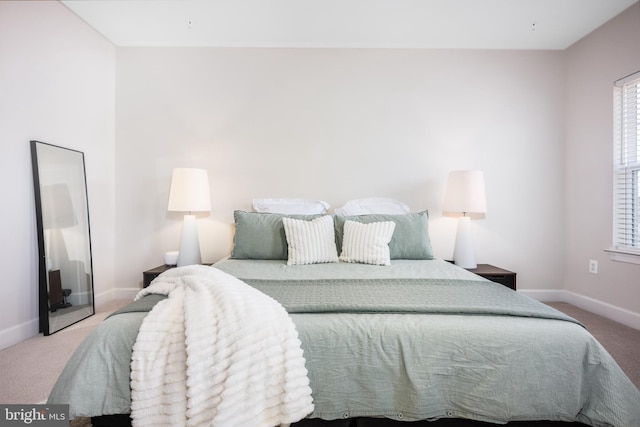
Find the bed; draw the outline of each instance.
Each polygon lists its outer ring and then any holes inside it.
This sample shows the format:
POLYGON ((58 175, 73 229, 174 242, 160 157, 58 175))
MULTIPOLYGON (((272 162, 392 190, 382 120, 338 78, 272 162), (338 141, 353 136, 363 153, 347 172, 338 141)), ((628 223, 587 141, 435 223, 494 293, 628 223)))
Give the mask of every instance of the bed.
MULTIPOLYGON (((412 421, 439 422, 466 420, 495 424, 518 422, 559 422, 599 426, 631 427, 640 425, 640 393, 607 352, 579 322, 550 307, 432 256, 425 213, 399 216, 387 215, 352 218, 364 224, 395 222, 391 240, 387 240, 387 257, 382 264, 340 261, 308 263, 308 253, 299 264, 290 263, 295 235, 283 229, 283 216, 236 213, 236 238, 232 256, 208 267, 237 279, 275 300, 285 308, 297 331, 306 363, 314 408, 298 425, 329 422, 338 425, 374 426, 412 421)), ((137 333, 146 316, 165 296, 152 291, 165 280, 161 274, 149 288, 148 294, 103 322, 78 349, 59 378, 48 402, 70 404, 70 417, 92 417, 97 425, 109 415, 128 414, 131 407, 130 364, 137 333)), ((337 253, 344 253, 349 243, 347 218, 331 217, 337 253)), ((301 217, 287 216, 297 221, 312 222, 323 216, 314 215, 301 217)))

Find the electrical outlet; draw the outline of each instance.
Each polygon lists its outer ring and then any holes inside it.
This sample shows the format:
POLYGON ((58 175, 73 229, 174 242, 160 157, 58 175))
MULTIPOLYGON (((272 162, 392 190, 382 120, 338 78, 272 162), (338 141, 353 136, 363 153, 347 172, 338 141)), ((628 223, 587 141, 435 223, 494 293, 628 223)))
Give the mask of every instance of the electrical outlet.
POLYGON ((593 274, 598 274, 598 261, 596 260, 589 260, 589 272, 593 274))

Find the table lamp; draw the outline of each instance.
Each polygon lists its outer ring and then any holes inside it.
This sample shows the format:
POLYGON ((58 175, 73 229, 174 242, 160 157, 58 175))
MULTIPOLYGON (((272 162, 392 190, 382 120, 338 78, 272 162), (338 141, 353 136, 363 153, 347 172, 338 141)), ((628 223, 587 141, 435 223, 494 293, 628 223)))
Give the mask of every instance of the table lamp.
POLYGON ((183 266, 197 264, 201 264, 201 259, 196 217, 192 212, 209 212, 211 209, 209 184, 207 171, 203 169, 183 168, 174 168, 173 170, 168 205, 168 211, 177 212, 185 212, 180 245, 177 266, 183 266))
POLYGON ((455 171, 451 171, 448 177, 447 187, 443 207, 443 211, 452 213, 463 214, 459 217, 454 252, 454 261, 456 265, 465 268, 476 268, 477 266, 473 249, 470 218, 469 214, 473 213, 478 214, 483 214, 487 211, 484 177, 483 171, 475 170, 459 170, 455 171))
POLYGON ((43 207, 43 228, 49 231, 49 235, 47 253, 47 267, 51 269, 60 269, 62 263, 70 261, 62 229, 76 226, 78 223, 75 213, 69 189, 67 184, 61 183, 56 184, 46 185, 41 186, 41 203, 43 207))

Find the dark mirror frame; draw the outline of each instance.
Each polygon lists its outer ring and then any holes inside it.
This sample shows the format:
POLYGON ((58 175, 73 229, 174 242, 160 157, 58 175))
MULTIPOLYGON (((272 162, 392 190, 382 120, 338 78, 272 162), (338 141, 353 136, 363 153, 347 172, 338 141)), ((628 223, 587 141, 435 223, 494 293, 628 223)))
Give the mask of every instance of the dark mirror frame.
POLYGON ((95 314, 92 259, 88 201, 84 156, 82 152, 38 141, 31 141, 31 150, 37 229, 39 260, 39 329, 46 336, 56 332, 95 314), (49 182, 51 170, 55 170, 64 176, 67 159, 74 162, 73 169, 77 175, 81 167, 82 178, 66 182, 49 182), (70 245, 71 252, 67 250, 63 228, 71 231, 66 233, 77 233, 76 246, 70 245), (46 152, 53 153, 57 156, 66 156, 65 162, 54 164, 47 164, 46 152), (82 254, 79 260, 70 260, 67 252, 82 254))

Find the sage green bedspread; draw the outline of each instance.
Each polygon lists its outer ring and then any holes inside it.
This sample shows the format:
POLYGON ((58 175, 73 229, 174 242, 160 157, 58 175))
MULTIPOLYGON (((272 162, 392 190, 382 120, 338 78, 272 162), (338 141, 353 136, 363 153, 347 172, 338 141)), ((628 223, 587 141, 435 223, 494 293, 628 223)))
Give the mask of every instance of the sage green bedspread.
MULTIPOLYGON (((312 416, 327 419, 382 416, 399 420, 466 418, 496 423, 520 420, 578 421, 593 426, 640 426, 640 393, 605 350, 582 325, 554 309, 443 261, 393 261, 390 267, 343 264, 286 266, 286 261, 225 260, 214 266, 240 278, 281 302, 289 312, 298 330, 306 360, 315 406, 312 416)), ((54 388, 48 403, 70 403, 71 417, 128 413, 130 397, 128 380, 131 349, 145 310, 155 302, 143 299, 129 312, 112 316, 91 334, 75 354, 54 388)))

